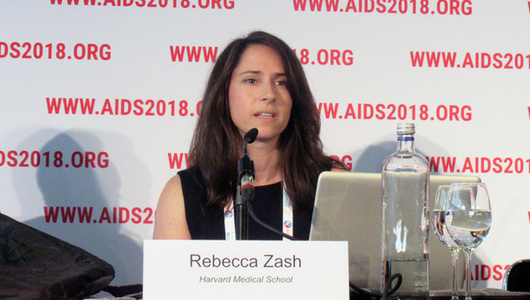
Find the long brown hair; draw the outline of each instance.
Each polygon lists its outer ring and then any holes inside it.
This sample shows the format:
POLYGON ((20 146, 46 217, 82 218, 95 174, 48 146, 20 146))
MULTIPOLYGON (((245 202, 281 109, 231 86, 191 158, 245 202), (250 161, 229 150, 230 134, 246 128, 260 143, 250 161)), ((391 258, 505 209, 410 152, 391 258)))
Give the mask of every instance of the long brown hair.
POLYGON ((228 97, 231 76, 246 48, 251 45, 264 45, 273 49, 281 57, 287 77, 287 86, 292 99, 292 107, 289 123, 280 137, 278 148, 281 152, 280 165, 287 192, 295 208, 312 208, 319 173, 330 170, 332 166, 347 169, 344 164, 325 155, 320 137, 320 116, 301 64, 292 49, 280 39, 266 32, 258 31, 251 33, 246 37, 237 39, 231 42, 218 57, 210 75, 202 100, 201 112, 192 141, 190 152, 190 164, 201 171, 206 183, 207 195, 207 206, 216 206, 223 208, 236 189, 238 176, 237 164, 242 151, 243 140, 239 131, 231 120, 228 97))

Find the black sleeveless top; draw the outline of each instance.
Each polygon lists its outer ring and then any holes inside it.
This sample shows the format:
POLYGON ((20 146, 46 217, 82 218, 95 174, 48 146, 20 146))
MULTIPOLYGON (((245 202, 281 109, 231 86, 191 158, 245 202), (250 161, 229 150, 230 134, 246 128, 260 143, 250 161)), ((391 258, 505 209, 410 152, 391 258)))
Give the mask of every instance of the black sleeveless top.
MULTIPOLYGON (((183 191, 187 223, 192 239, 225 239, 224 216, 224 212, 214 208, 205 208, 206 198, 206 186, 204 180, 200 171, 192 167, 177 173, 180 177, 183 191)), ((251 205, 259 219, 282 232, 283 214, 283 193, 282 182, 277 183, 265 186, 255 187, 255 195, 251 205)), ((312 215, 312 210, 301 211, 293 210, 294 238, 301 240, 308 240, 312 215)), ((282 237, 264 228, 249 217, 249 239, 254 240, 281 240, 282 237)))

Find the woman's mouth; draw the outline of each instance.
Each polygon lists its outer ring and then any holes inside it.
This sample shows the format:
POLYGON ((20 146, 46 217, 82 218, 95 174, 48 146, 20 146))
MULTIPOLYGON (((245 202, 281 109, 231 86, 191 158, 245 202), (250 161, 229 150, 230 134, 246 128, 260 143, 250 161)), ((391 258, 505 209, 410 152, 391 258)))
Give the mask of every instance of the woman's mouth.
POLYGON ((255 116, 263 118, 272 118, 275 116, 271 113, 267 113, 261 112, 263 113, 259 113, 255 115, 255 116))

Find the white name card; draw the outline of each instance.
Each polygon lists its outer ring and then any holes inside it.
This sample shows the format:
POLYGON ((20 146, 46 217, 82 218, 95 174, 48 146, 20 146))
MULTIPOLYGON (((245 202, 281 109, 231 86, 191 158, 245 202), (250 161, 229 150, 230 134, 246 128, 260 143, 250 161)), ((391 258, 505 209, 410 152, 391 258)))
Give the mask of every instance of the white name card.
POLYGON ((273 241, 190 241, 168 240, 145 240, 144 245, 144 267, 143 300, 154 300, 176 299, 183 300, 209 299, 232 300, 289 299, 320 300, 324 299, 349 300, 348 251, 347 242, 325 241, 295 241, 291 242, 273 241))

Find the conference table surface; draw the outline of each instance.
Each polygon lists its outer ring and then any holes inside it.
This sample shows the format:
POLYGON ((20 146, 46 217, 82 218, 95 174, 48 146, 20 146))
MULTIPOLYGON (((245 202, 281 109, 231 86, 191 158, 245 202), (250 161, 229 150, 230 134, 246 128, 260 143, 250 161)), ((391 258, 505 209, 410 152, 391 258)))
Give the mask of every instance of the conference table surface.
MULTIPOLYGON (((500 289, 487 288, 485 289, 476 289, 472 290, 472 299, 475 300, 530 300, 530 292, 512 292, 500 289)), ((451 300, 451 291, 447 290, 439 290, 435 291, 430 291, 430 300, 451 300)), ((362 295, 357 292, 352 290, 350 293, 350 300, 378 300, 379 298, 362 295)), ((143 299, 142 293, 139 294, 131 295, 125 298, 115 298, 118 299, 143 299)), ((464 300, 464 291, 459 291, 459 299, 464 300)), ((88 298, 86 299, 102 299, 96 295, 88 298)), ((105 296, 103 299, 113 299, 111 295, 109 298, 105 296)))
MULTIPOLYGON (((500 289, 487 288, 485 289, 476 289, 472 290, 472 296, 471 294, 473 300, 523 300, 530 299, 530 292, 512 292, 500 289)), ((430 291, 430 300, 451 300, 451 291, 447 290, 442 290, 440 291, 430 291)), ((362 300, 377 299, 368 296, 362 295, 354 291, 350 292, 350 300, 362 300)), ((464 300, 464 291, 459 291, 459 299, 464 300)))

